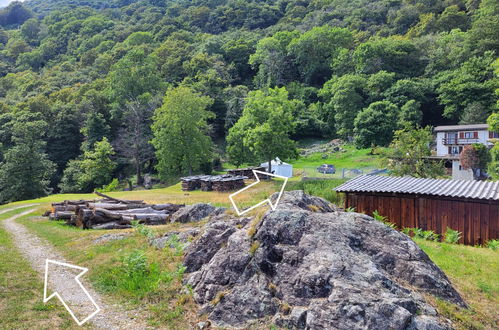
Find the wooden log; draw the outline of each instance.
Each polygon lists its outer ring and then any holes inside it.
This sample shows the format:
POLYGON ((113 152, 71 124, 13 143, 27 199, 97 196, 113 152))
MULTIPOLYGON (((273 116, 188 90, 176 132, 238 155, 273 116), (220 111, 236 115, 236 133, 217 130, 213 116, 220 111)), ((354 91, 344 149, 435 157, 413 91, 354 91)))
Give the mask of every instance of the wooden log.
POLYGON ((143 204, 143 200, 126 200, 114 198, 110 196, 104 194, 97 191, 94 192, 94 193, 103 198, 114 201, 118 203, 129 204, 143 204))
POLYGON ((122 204, 102 203, 89 203, 88 202, 87 207, 91 209, 95 209, 97 208, 111 210, 125 210, 130 209, 141 208, 146 207, 147 204, 122 204))
POLYGON ((59 212, 55 212, 54 215, 55 219, 60 220, 67 220, 71 219, 71 216, 75 213, 68 211, 57 211, 59 212))
POLYGON ((93 229, 106 230, 113 229, 123 229, 132 228, 132 226, 131 225, 127 225, 119 224, 121 223, 114 221, 116 222, 111 222, 95 225, 90 228, 93 229))
POLYGON ((156 204, 151 206, 152 209, 157 210, 172 212, 172 213, 177 211, 181 208, 185 206, 185 204, 156 204))
POLYGON ((87 226, 91 225, 92 220, 93 216, 93 211, 89 209, 84 208, 80 208, 78 211, 77 216, 77 220, 75 225, 80 228, 90 228, 87 226))
POLYGON ((107 209, 99 208, 97 208, 93 210, 94 217, 99 218, 105 218, 109 219, 108 221, 116 220, 120 220, 122 219, 122 215, 120 213, 111 211, 107 209))

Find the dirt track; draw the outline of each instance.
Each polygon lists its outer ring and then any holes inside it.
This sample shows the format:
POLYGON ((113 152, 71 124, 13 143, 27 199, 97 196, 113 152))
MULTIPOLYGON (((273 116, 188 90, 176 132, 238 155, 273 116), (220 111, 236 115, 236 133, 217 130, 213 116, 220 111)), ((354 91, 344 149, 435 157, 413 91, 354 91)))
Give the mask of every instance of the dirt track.
MULTIPOLYGON (((46 241, 29 232, 25 227, 14 220, 20 217, 32 213, 35 209, 28 209, 28 210, 2 221, 2 225, 11 235, 16 246, 25 258, 29 261, 31 265, 40 275, 40 281, 43 281, 45 270, 46 259, 48 259, 71 264, 71 261, 66 260, 46 241)), ((61 294, 64 300, 69 306, 80 320, 91 314, 95 309, 85 294, 74 280, 75 275, 79 273, 71 272, 61 266, 53 271, 49 272, 48 287, 53 290, 48 295, 56 291, 61 294)), ((85 324, 100 329, 144 329, 148 327, 140 323, 117 306, 112 306, 104 303, 102 298, 90 285, 85 279, 85 274, 80 280, 101 309, 98 314, 85 324)), ((1 210, 0 214, 8 212, 17 209, 33 206, 37 204, 32 204, 1 210)), ((43 292, 40 292, 40 300, 43 300, 43 292)))

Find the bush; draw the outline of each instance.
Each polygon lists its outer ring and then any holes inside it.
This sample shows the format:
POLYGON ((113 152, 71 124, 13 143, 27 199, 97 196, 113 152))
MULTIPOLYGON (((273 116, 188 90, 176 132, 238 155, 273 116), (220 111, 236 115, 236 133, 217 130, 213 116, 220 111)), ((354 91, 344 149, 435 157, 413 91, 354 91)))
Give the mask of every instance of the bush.
POLYGON ((436 234, 435 232, 431 230, 426 230, 428 231, 422 231, 422 238, 429 241, 438 241, 440 235, 436 234))
POLYGON ((462 235, 462 233, 456 230, 450 229, 452 228, 447 227, 446 231, 444 235, 444 241, 451 244, 457 244, 460 239, 462 235))
POLYGON ((499 249, 499 240, 489 240, 487 243, 487 247, 495 251, 499 249))
POLYGON ((393 229, 397 229, 397 226, 393 223, 389 222, 387 219, 387 217, 380 215, 378 211, 376 210, 374 211, 373 212, 373 218, 378 221, 381 222, 389 227, 393 229))
POLYGON ((144 236, 148 238, 153 238, 157 235, 156 234, 153 229, 143 224, 139 224, 139 222, 137 221, 132 221, 132 226, 139 234, 144 236))
POLYGON ((119 184, 119 180, 115 178, 108 185, 104 185, 101 189, 98 189, 99 192, 108 192, 117 191, 118 189, 119 184))

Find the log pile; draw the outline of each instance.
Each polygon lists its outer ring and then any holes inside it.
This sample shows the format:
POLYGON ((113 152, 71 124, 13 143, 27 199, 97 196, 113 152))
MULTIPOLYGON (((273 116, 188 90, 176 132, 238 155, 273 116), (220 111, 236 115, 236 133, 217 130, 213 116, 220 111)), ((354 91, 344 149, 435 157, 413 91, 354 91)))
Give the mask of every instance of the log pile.
POLYGON ((214 191, 223 192, 237 190, 243 188, 245 185, 244 180, 249 178, 244 176, 235 176, 227 174, 225 175, 217 175, 213 176, 209 175, 202 175, 192 176, 181 178, 183 191, 191 191, 199 189, 203 191, 214 191))
MULTIPOLYGON (((255 179, 255 174, 254 176, 253 170, 264 172, 268 172, 267 171, 266 167, 250 167, 246 168, 234 169, 227 170, 227 174, 234 176, 245 176, 249 178, 250 179, 255 179)), ((257 174, 260 179, 265 179, 265 180, 269 178, 268 176, 261 174, 257 174)))
POLYGON ((147 204, 142 201, 117 199, 97 192, 95 193, 104 199, 94 200, 65 201, 61 203, 53 203, 49 217, 52 220, 65 220, 67 224, 84 229, 120 229, 131 228, 134 221, 136 221, 140 224, 155 225, 166 224, 169 220, 170 216, 185 205, 175 204, 147 204))

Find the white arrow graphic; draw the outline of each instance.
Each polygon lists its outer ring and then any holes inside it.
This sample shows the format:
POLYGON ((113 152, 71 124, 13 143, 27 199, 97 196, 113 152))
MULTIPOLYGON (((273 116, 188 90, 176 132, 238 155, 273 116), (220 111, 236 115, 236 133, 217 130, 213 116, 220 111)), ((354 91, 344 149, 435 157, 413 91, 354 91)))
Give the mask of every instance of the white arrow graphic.
POLYGON ((252 171, 256 178, 255 182, 240 190, 230 195, 229 198, 234 208, 239 216, 240 216, 264 204, 269 204, 272 210, 275 210, 279 202, 284 190, 288 180, 288 178, 283 176, 278 175, 256 170, 252 171), (260 178, 258 177, 257 173, 278 178, 285 179, 284 183, 282 186, 277 199, 274 204, 273 204, 269 198, 266 199, 247 209, 240 211, 235 202, 233 198, 237 195, 256 185, 260 182, 260 178))
POLYGON ((101 310, 94 300, 82 284, 79 279, 83 275, 89 270, 89 269, 65 263, 52 260, 46 259, 45 272, 44 293, 43 302, 46 303, 54 296, 58 298, 67 310, 78 325, 80 326, 82 325, 96 315, 101 310), (75 281, 95 307, 96 309, 95 311, 82 320, 80 321, 62 298, 60 294, 56 292, 47 297, 48 283, 49 268, 49 264, 52 264, 74 269, 81 270, 81 271, 74 279, 75 281))

